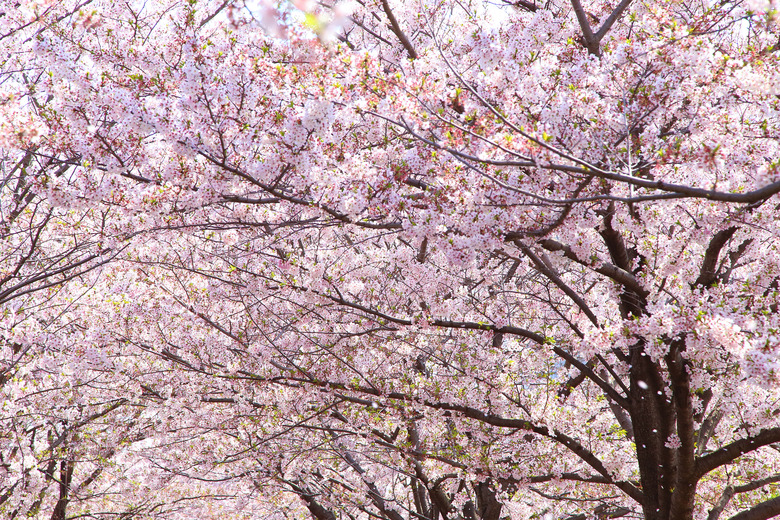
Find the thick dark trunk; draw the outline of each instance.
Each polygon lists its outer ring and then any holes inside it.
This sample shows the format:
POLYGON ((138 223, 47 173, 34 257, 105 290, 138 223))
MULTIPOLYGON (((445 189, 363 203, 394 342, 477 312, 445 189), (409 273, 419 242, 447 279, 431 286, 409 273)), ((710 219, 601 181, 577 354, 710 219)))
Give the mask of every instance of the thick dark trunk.
POLYGON ((478 518, 481 520, 499 520, 502 508, 502 504, 496 499, 496 490, 492 488, 489 482, 481 482, 475 485, 475 489, 477 500, 478 518))
POLYGON ((689 377, 686 367, 686 361, 681 354, 685 349, 685 339, 682 337, 671 342, 666 358, 666 362, 671 382, 676 423, 676 432, 679 439, 679 447, 675 449, 676 476, 673 489, 670 515, 671 519, 685 519, 692 518, 695 500, 696 484, 698 479, 696 475, 695 452, 695 435, 693 401, 689 377))
POLYGON ((67 505, 69 501, 69 493, 74 467, 74 463, 70 461, 65 460, 60 462, 59 498, 52 513, 51 520, 65 520, 67 505))
POLYGON ((664 396, 657 393, 663 388, 660 383, 656 366, 645 353, 642 344, 636 344, 631 351, 630 413, 634 431, 637 456, 640 472, 640 481, 644 495, 643 512, 646 520, 667 520, 665 513, 670 507, 669 485, 672 479, 668 472, 671 461, 664 445, 670 429, 669 408, 664 401, 664 396))
POLYGON ((630 414, 634 430, 642 490, 644 494, 643 512, 646 520, 692 520, 698 479, 695 461, 695 441, 693 401, 684 359, 682 355, 684 348, 684 339, 676 339, 669 342, 669 352, 664 359, 671 379, 671 396, 666 395, 670 389, 666 388, 663 382, 661 367, 648 356, 641 342, 632 347, 631 358, 630 414))

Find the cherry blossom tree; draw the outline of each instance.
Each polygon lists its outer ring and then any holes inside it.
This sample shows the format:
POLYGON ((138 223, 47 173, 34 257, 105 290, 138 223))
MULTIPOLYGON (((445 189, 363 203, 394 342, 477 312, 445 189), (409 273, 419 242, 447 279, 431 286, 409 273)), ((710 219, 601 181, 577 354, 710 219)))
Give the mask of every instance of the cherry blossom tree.
POLYGON ((39 150, 41 128, 16 101, 30 83, 6 76, 4 83, 3 111, 2 178, 0 182, 0 235, 3 241, 0 268, 0 387, 4 396, 0 415, 3 427, 0 461, 0 504, 12 503, 24 493, 29 497, 27 513, 31 516, 38 511, 46 498, 54 497, 51 505, 57 518, 63 518, 72 467, 70 460, 59 460, 48 455, 67 448, 69 433, 117 408, 116 401, 102 411, 87 409, 72 410, 69 419, 51 413, 55 402, 73 403, 72 396, 64 391, 63 380, 54 378, 60 371, 61 359, 57 359, 64 344, 61 336, 72 316, 59 321, 58 316, 68 316, 73 301, 89 290, 94 271, 112 260, 121 249, 105 247, 100 229, 110 213, 104 211, 99 215, 89 208, 66 208, 42 193, 41 183, 65 175, 73 165, 59 161, 39 150), (40 393, 57 396, 42 408, 41 401, 28 401, 26 395, 40 393), (61 490, 44 498, 43 490, 53 485, 61 490), (38 471, 32 471, 36 452, 43 460, 38 471), (44 488, 36 487, 36 483, 48 482, 44 488))
POLYGON ((263 3, 206 0, 129 2, 16 0, 0 6, 3 217, 0 511, 14 518, 208 518, 563 519, 606 518, 763 520, 780 514, 780 277, 778 199, 780 185, 780 35, 776 2, 517 1, 500 4, 451 0, 263 3))

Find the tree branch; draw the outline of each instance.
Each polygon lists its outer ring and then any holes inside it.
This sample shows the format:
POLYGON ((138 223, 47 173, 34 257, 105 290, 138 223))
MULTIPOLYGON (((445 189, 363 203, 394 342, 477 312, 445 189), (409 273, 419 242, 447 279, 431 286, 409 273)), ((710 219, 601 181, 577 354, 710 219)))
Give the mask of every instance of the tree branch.
POLYGON ((316 501, 315 495, 306 489, 302 485, 289 481, 284 481, 291 487, 292 491, 298 495, 304 502, 307 508, 315 520, 337 520, 336 516, 331 510, 326 508, 316 501))
MULTIPOLYGON (((332 390, 352 391, 386 399, 418 403, 433 409, 457 412, 466 417, 493 426, 533 432, 561 444, 604 477, 607 483, 615 486, 640 504, 645 499, 642 491, 630 482, 622 481, 615 481, 600 459, 574 439, 557 430, 552 430, 545 426, 537 425, 528 420, 502 417, 493 413, 487 413, 469 406, 436 401, 432 401, 417 399, 401 392, 395 392, 381 393, 378 389, 353 385, 349 386, 339 383, 293 377, 285 379, 311 385, 332 390)), ((366 405, 365 400, 338 393, 339 398, 351 402, 357 399, 359 404, 366 405)), ((271 380, 276 383, 284 384, 280 381, 271 380)), ((264 378, 257 378, 266 381, 268 380, 264 378)))
POLYGON ((696 465, 696 476, 700 478, 715 469, 723 465, 731 462, 745 454, 765 446, 776 442, 780 442, 780 427, 776 427, 760 431, 757 435, 737 440, 699 459, 696 465))
MULTIPOLYGON (((277 187, 260 182, 250 175, 227 163, 227 160, 221 160, 204 151, 192 148, 194 152, 203 157, 215 165, 262 189, 274 197, 297 205, 309 207, 315 207, 334 218, 346 224, 351 224, 360 227, 372 229, 391 229, 399 230, 403 227, 400 222, 378 223, 354 220, 343 214, 323 204, 310 200, 304 199, 290 195, 277 187)), ((184 142, 179 143, 185 146, 189 146, 184 142)))
POLYGON ((398 38, 406 50, 411 59, 417 59, 418 56, 411 42, 402 30, 391 9, 387 0, 382 0, 382 7, 389 20, 392 30, 398 38))
POLYGON ((765 520, 771 518, 780 514, 780 497, 776 497, 762 502, 750 509, 733 516, 728 520, 765 520))
POLYGON ((738 229, 735 225, 726 229, 722 230, 715 234, 710 242, 705 254, 700 273, 694 285, 705 287, 711 286, 717 280, 716 271, 718 258, 722 249, 738 229))
MULTIPOLYGON (((515 335, 527 338, 541 345, 546 343, 546 338, 540 334, 528 330, 513 326, 504 326, 500 327, 487 323, 482 323, 463 321, 457 321, 435 318, 430 318, 428 321, 429 325, 437 327, 470 330, 474 330, 491 331, 497 333, 502 333, 515 335)), ((338 304, 365 312, 367 314, 394 324, 408 326, 414 323, 411 319, 395 317, 385 313, 345 299, 340 295, 336 296, 320 292, 306 287, 294 286, 295 290, 310 291, 320 296, 328 299, 338 304)))
POLYGON ((707 520, 716 520, 728 504, 732 497, 736 494, 752 491, 771 483, 780 482, 780 474, 776 474, 750 483, 739 486, 727 486, 724 490, 720 498, 713 508, 709 512, 707 520))
POLYGON ((596 41, 600 42, 615 22, 632 2, 632 0, 622 0, 620 4, 616 7, 599 29, 594 36, 596 41))
POLYGON ((576 359, 576 357, 559 347, 554 347, 553 350, 559 357, 561 357, 575 366, 584 374, 601 388, 609 397, 623 408, 625 409, 629 409, 629 404, 627 398, 621 395, 606 382, 602 379, 589 367, 584 363, 576 359))
POLYGON ((577 305, 589 319, 594 326, 599 327, 598 320, 585 301, 559 277, 555 271, 549 267, 526 245, 519 241, 514 242, 532 262, 536 268, 559 288, 577 305))
MULTIPOLYGON (((683 198, 698 198, 716 201, 744 204, 760 203, 780 192, 780 181, 774 182, 756 190, 742 193, 724 192, 692 186, 647 179, 603 169, 554 146, 530 134, 508 120, 506 116, 480 95, 478 90, 463 79, 443 54, 441 55, 448 67, 463 85, 504 124, 515 132, 531 142, 552 153, 575 164, 571 165, 554 163, 511 161, 500 161, 502 165, 534 168, 580 174, 585 176, 590 175, 596 177, 650 190, 657 190, 665 193, 627 198, 605 196, 591 197, 577 201, 611 200, 615 201, 634 202, 683 198)), ((421 141, 433 147, 446 151, 454 156, 462 158, 467 156, 448 147, 442 146, 415 133, 406 122, 394 120, 368 109, 362 112, 384 120, 405 130, 421 141)), ((557 201, 561 205, 573 203, 574 200, 557 201)), ((499 164, 495 161, 477 160, 482 163, 499 164)), ((519 233, 507 239, 521 238, 523 235, 519 233)))
POLYGON ((555 240, 549 239, 544 239, 539 243, 543 248, 549 251, 556 252, 562 252, 565 257, 591 269, 598 273, 603 275, 622 285, 625 288, 643 296, 648 295, 647 291, 643 288, 632 274, 607 262, 600 262, 592 263, 582 260, 572 251, 570 247, 555 240))
POLYGON ((572 6, 575 12, 578 21, 582 31, 586 47, 591 55, 600 56, 599 42, 593 33, 587 18, 587 16, 579 0, 571 0, 572 6))

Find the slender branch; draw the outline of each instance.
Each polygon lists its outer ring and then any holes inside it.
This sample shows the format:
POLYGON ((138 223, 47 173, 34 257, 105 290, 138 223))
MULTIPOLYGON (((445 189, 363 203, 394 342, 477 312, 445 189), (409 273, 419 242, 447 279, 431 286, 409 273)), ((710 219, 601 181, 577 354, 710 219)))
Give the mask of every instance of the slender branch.
POLYGON ((75 423, 63 431, 56 440, 51 441, 48 449, 51 453, 54 450, 65 441, 70 433, 95 420, 105 416, 120 407, 128 403, 128 400, 124 398, 120 398, 103 410, 96 412, 89 416, 75 423))
POLYGON ((562 480, 583 482, 605 484, 611 484, 610 480, 598 475, 588 475, 584 476, 577 473, 563 473, 561 474, 554 474, 535 476, 526 479, 531 483, 540 483, 549 482, 555 480, 562 480))
MULTIPOLYGON (((386 399, 420 403, 425 406, 433 409, 457 412, 466 417, 493 426, 533 432, 550 439, 564 446, 606 479, 605 483, 612 484, 639 503, 643 503, 644 497, 642 491, 630 482, 622 481, 615 481, 600 459, 574 439, 563 433, 545 426, 537 425, 528 420, 502 417, 493 413, 487 413, 469 406, 436 401, 420 400, 401 392, 395 392, 381 393, 378 389, 353 385, 348 386, 341 383, 292 377, 288 377, 287 380, 333 390, 352 391, 386 399)), ((351 401, 355 398, 339 393, 338 397, 346 401, 351 401)), ((285 384, 280 380, 271 380, 280 384, 285 384)), ((360 404, 365 404, 364 400, 358 398, 360 404)))
POLYGON ((228 6, 233 0, 225 0, 214 12, 201 21, 199 27, 203 27, 228 6))
POLYGON ((595 383, 613 400, 623 408, 628 410, 630 406, 628 400, 597 375, 593 370, 584 363, 576 359, 576 357, 559 347, 554 347, 553 350, 557 355, 569 362, 580 370, 584 374, 595 383))
POLYGON ((537 269, 542 273, 569 297, 583 312, 597 328, 599 325, 598 319, 581 296, 568 286, 557 274, 554 270, 549 267, 527 246, 518 240, 514 242, 532 262, 537 269))
POLYGON ((392 30, 398 38, 406 50, 411 59, 417 59, 418 56, 411 42, 402 30, 389 5, 388 0, 382 0, 382 7, 390 22, 392 30))
POLYGON ((598 262, 594 265, 593 263, 582 260, 572 251, 570 247, 555 240, 549 239, 544 239, 538 243, 546 250, 562 252, 565 257, 582 265, 588 267, 620 284, 625 288, 634 292, 641 296, 648 294, 633 275, 627 271, 606 262, 598 262))
MULTIPOLYGON (((588 175, 650 190, 656 190, 664 193, 626 198, 606 196, 592 197, 585 199, 555 201, 561 205, 579 201, 612 200, 622 202, 634 202, 675 199, 680 198, 699 198, 715 201, 750 204, 762 202, 780 192, 780 180, 753 191, 742 193, 730 193, 632 176, 602 169, 597 166, 557 148, 544 141, 533 136, 515 125, 490 103, 454 69, 445 56, 441 55, 452 72, 463 85, 504 124, 523 137, 556 155, 572 162, 578 166, 554 163, 513 161, 501 161, 501 164, 528 167, 588 175)), ((412 131, 408 124, 394 120, 370 110, 364 110, 363 113, 373 115, 412 133, 414 137, 429 145, 446 151, 454 156, 466 157, 461 153, 437 144, 420 136, 412 131)), ((477 162, 487 162, 477 158, 477 162)))
POLYGON ((388 45, 392 46, 392 43, 365 25, 362 21, 358 20, 354 17, 350 16, 349 20, 357 25, 367 32, 372 36, 378 40, 388 45))
MULTIPOLYGON (((270 185, 260 182, 250 175, 231 165, 225 160, 218 159, 209 153, 194 149, 197 154, 203 157, 215 165, 233 174, 262 189, 276 198, 298 205, 309 207, 315 207, 327 214, 342 222, 360 227, 372 229, 390 229, 399 230, 403 228, 400 222, 378 223, 351 220, 348 216, 337 211, 323 204, 314 201, 292 196, 284 193, 275 186, 270 185)), ((188 143, 180 143, 186 145, 188 143)))
MULTIPOLYGON (((107 263, 115 258, 119 253, 117 252, 109 258, 106 258, 77 272, 73 272, 59 280, 45 283, 42 285, 25 289, 14 293, 15 290, 33 284, 34 282, 49 278, 80 266, 102 255, 99 254, 92 255, 81 261, 71 264, 59 269, 39 275, 18 284, 12 287, 0 294, 0 305, 12 299, 59 285, 76 278, 93 270, 107 263)), ((103 253, 109 252, 112 250, 106 249, 103 253)), ((125 249, 124 246, 119 252, 125 249)))
MULTIPOLYGON (((15 291, 39 281, 51 278, 59 274, 65 273, 70 270, 74 270, 78 267, 87 263, 101 256, 100 254, 92 254, 78 261, 76 261, 63 267, 42 273, 22 281, 0 293, 0 304, 5 303, 15 291)), ((110 252, 108 249, 103 252, 110 252)), ((59 283, 67 280, 61 280, 59 283)))
MULTIPOLYGON (((540 334, 521 328, 513 326, 497 326, 492 324, 464 321, 458 321, 436 318, 430 318, 427 324, 437 327, 470 330, 474 330, 491 331, 495 333, 502 333, 515 335, 527 338, 541 345, 546 343, 546 338, 540 334)), ((306 287, 294 286, 294 288, 303 291, 310 291, 335 303, 361 311, 380 319, 394 324, 408 326, 414 324, 413 320, 405 318, 399 318, 348 300, 339 295, 336 296, 320 292, 306 287)))
POLYGON ((625 385, 618 375, 616 373, 613 368, 600 354, 596 354, 595 356, 607 370, 621 388, 625 393, 626 395, 630 395, 630 390, 625 385))
POLYGON ((39 239, 42 232, 45 227, 50 220, 53 212, 52 208, 48 213, 43 220, 38 226, 34 235, 31 239, 28 253, 21 256, 14 270, 7 274, 0 282, 0 287, 12 278, 17 276, 23 267, 32 257, 36 251, 39 239))

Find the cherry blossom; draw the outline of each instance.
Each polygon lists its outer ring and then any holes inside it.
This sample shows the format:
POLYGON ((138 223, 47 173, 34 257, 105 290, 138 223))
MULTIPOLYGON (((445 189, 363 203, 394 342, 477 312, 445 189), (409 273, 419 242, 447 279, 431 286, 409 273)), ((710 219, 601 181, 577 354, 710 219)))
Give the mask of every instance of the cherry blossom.
POLYGON ((0 513, 11 518, 314 518, 455 519, 608 518, 761 520, 780 514, 780 391, 780 266, 777 194, 780 190, 780 43, 776 2, 605 1, 601 0, 470 2, 444 0, 328 2, 0 0, 0 231, 0 513))

